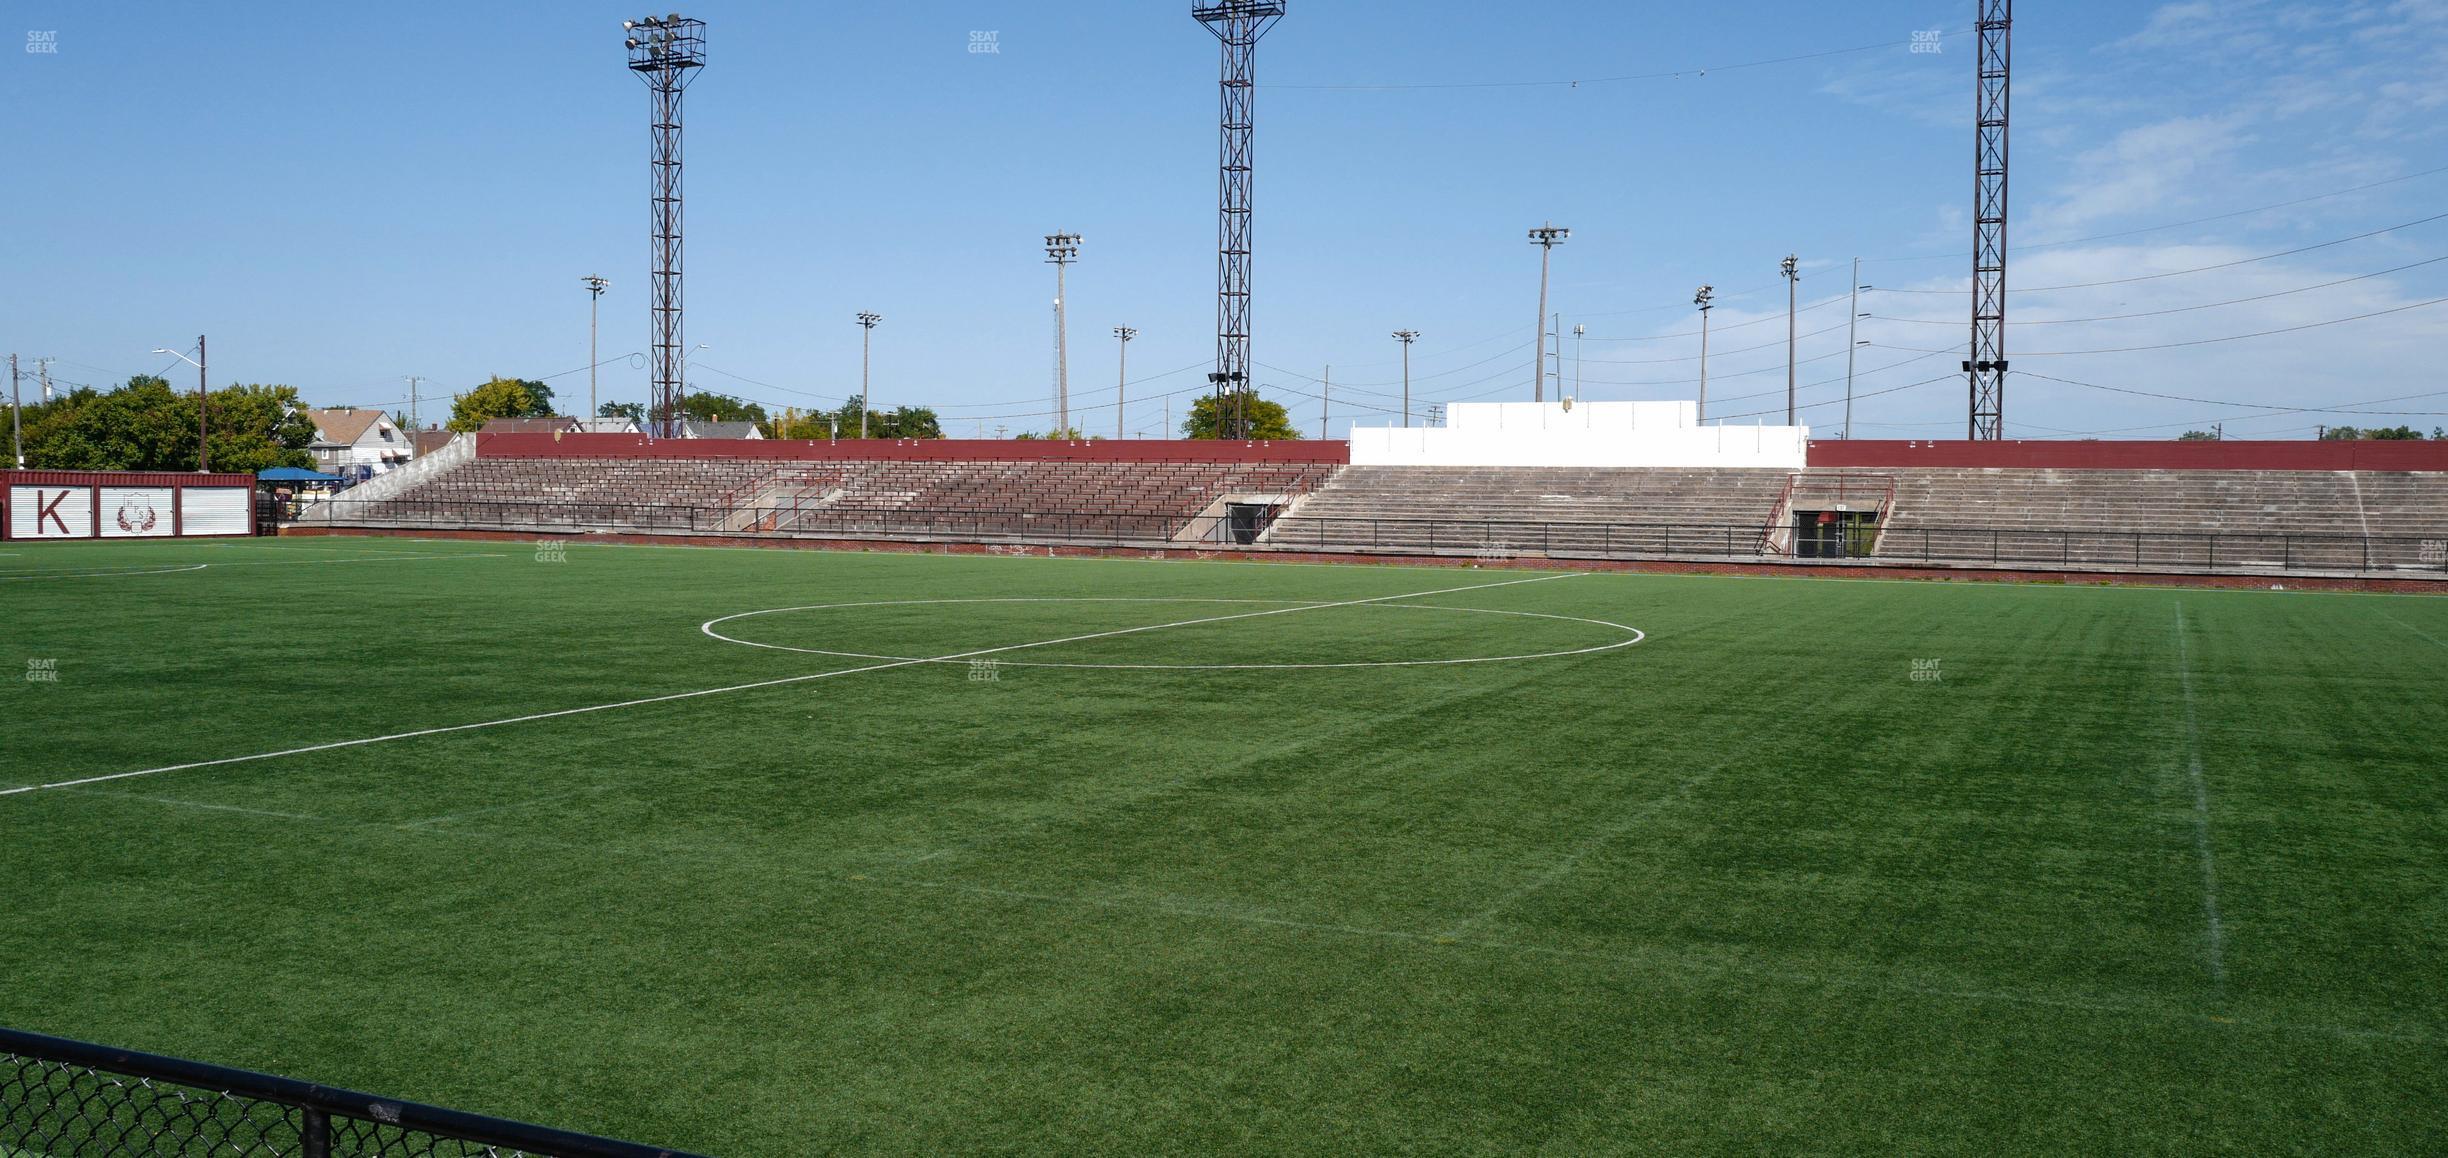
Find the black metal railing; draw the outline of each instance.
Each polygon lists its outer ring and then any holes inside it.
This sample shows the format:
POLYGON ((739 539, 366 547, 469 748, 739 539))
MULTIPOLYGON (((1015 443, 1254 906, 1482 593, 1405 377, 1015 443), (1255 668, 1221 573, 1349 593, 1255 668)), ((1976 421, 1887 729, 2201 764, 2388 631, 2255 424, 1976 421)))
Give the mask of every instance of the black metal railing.
POLYGON ((1323 553, 1639 560, 1792 559, 1838 565, 1887 566, 1915 563, 2119 571, 2282 573, 2310 571, 2448 573, 2448 528, 2435 537, 2235 532, 2108 531, 1988 527, 1861 527, 1839 551, 1769 550, 1757 525, 1720 523, 1592 523, 1505 519, 1290 515, 1272 519, 1251 544, 1238 543, 1228 518, 1165 512, 1094 512, 1018 508, 957 510, 752 507, 518 500, 400 498, 353 506, 337 499, 314 520, 331 526, 430 529, 471 528, 549 532, 582 530, 832 538, 914 538, 965 541, 1238 547, 1323 553), (1866 535, 1875 535, 1876 550, 1864 553, 1866 535))
POLYGON ((691 1158, 678 1152, 385 1098, 257 1073, 0 1028, 0 1154, 12 1158, 92 1158, 126 1156, 262 1158, 510 1158, 691 1158))

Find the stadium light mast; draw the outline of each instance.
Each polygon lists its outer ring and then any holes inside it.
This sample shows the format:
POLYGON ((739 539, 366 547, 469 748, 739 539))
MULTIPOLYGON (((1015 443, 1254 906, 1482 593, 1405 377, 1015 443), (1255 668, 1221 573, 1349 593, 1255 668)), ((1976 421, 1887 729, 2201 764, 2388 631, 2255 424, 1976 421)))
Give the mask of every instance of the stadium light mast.
POLYGON ((1118 362, 1116 435, 1117 442, 1125 437, 1125 416, 1127 381, 1127 343, 1138 335, 1136 328, 1125 326, 1116 326, 1113 331, 1118 340, 1119 357, 1118 362))
POLYGON ((1046 261, 1057 266, 1057 293, 1054 300, 1055 320, 1055 397, 1057 416, 1057 432, 1062 437, 1069 437, 1071 428, 1068 419, 1066 281, 1067 264, 1077 259, 1081 236, 1074 233, 1063 232, 1045 236, 1046 261))
POLYGON ((649 419, 652 434, 672 438, 680 432, 684 365, 682 311, 682 93, 704 63, 704 21, 672 14, 623 22, 629 69, 646 82, 652 94, 651 133, 652 188, 650 289, 652 392, 649 419))
POLYGON ((589 373, 590 403, 587 417, 591 420, 599 414, 597 383, 598 359, 597 355, 598 309, 600 297, 610 284, 608 280, 600 276, 588 275, 581 279, 590 296, 590 352, 589 373))
POLYGON ((1781 274, 1789 283, 1788 385, 1787 392, 1787 426, 1795 426, 1796 412, 1796 310, 1799 272, 1797 256, 1790 254, 1780 263, 1781 274))
POLYGON ((2003 439, 2003 408, 2008 364, 2005 351, 2011 0, 1981 0, 1977 50, 1976 109, 1975 236, 1970 351, 1963 365, 1969 381, 1969 437, 1974 440, 2003 439))
POLYGON ((1542 251, 1537 318, 1535 329, 1538 351, 1534 365, 1534 402, 1543 401, 1545 370, 1548 285, 1552 248, 1570 237, 1570 228, 1554 227, 1551 222, 1529 230, 1528 237, 1531 242, 1540 246, 1542 251))
POLYGON ((199 473, 209 473, 208 418, 209 397, 207 381, 205 335, 199 335, 197 346, 198 357, 190 359, 180 352, 156 347, 153 352, 157 354, 168 354, 198 369, 199 433, 199 473))
POLYGON ((1217 403, 1218 434, 1246 439, 1249 423, 1242 404, 1251 380, 1251 227, 1253 179, 1254 53, 1256 43, 1285 13, 1283 0, 1194 0, 1191 14, 1217 37, 1221 50, 1219 138, 1219 207, 1216 358, 1209 378, 1217 403), (1221 408, 1227 393, 1232 394, 1233 408, 1229 421, 1221 408))
POLYGON ((860 403, 860 439, 867 438, 868 425, 867 416, 870 408, 869 379, 872 330, 883 319, 879 313, 862 311, 855 316, 862 329, 862 369, 860 403))
POLYGON ((1402 427, 1409 428, 1411 424, 1410 369, 1409 362, 1411 345, 1419 335, 1419 331, 1406 329, 1393 332, 1392 336, 1402 343, 1402 427))
POLYGON ((1577 405, 1580 401, 1582 394, 1582 344, 1586 329, 1585 325, 1577 322, 1573 328, 1573 335, 1575 339, 1575 371, 1573 399, 1577 405))
POLYGON ((1699 311, 1701 319, 1701 339, 1698 402, 1696 410, 1696 422, 1706 423, 1708 330, 1709 316, 1713 299, 1713 286, 1704 284, 1698 287, 1693 300, 1699 311))

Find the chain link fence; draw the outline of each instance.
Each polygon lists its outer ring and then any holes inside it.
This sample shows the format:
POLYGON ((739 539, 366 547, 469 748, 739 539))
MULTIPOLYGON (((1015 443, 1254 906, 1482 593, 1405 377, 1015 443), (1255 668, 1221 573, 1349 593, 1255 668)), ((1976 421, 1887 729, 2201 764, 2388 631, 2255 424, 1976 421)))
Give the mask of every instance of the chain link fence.
POLYGON ((0 1028, 0 1158, 519 1158, 692 1158, 682 1153, 346 1091, 299 1081, 0 1028))

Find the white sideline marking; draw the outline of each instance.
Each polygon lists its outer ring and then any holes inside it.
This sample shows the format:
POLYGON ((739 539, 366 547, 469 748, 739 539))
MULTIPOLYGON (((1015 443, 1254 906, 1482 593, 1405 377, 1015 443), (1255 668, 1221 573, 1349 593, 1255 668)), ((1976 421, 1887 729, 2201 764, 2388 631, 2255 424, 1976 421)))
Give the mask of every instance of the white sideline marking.
POLYGON ((0 581, 89 577, 112 577, 189 572, 215 568, 304 565, 380 561, 411 561, 509 557, 508 553, 452 553, 433 555, 388 555, 270 560, 242 562, 199 563, 148 568, 107 570, 39 569, 0 574, 0 581))
POLYGON ((2183 689, 2185 729, 2189 780, 2193 795, 2195 844, 2201 864, 2204 895, 2203 901, 2209 967, 2214 985, 2224 988, 2223 932, 2219 909, 2215 866, 2209 832, 2210 818, 2209 801, 2202 761, 2182 602, 2176 602, 2176 626, 2180 682, 2183 689))
POLYGON ((1300 611, 1366 604, 1578 577, 1588 573, 1569 573, 1344 601, 1320 603, 1097 632, 1049 640, 968 651, 923 659, 906 659, 851 668, 587 706, 312 745, 264 753, 215 759, 39 784, 0 789, 0 797, 203 768, 238 764, 408 739, 495 727, 807 682, 918 665, 968 659, 1016 651, 1215 622, 1286 614, 1300 611))
POLYGON ((136 570, 124 570, 33 572, 0 575, 0 581, 22 581, 90 577, 117 577, 151 575, 199 571, 205 569, 209 564, 198 563, 190 565, 173 566, 136 570))

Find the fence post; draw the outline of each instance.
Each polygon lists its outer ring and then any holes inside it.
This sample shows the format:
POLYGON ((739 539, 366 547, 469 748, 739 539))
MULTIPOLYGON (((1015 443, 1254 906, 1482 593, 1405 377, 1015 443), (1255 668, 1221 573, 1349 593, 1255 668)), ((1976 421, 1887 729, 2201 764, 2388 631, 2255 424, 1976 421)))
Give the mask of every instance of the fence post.
POLYGON ((1673 525, 1667 524, 1664 529, 1663 555, 1669 559, 1674 555, 1672 539, 1673 525))
POLYGON ((1612 554, 1611 537, 1612 524, 1602 524, 1602 556, 1610 558, 1612 554))
POLYGON ((303 1158, 329 1158, 331 1141, 330 1125, 327 1114, 320 1109, 302 1106, 301 1141, 303 1158))
POLYGON ((2282 570, 2292 570, 2292 534, 2282 534, 2282 570))

